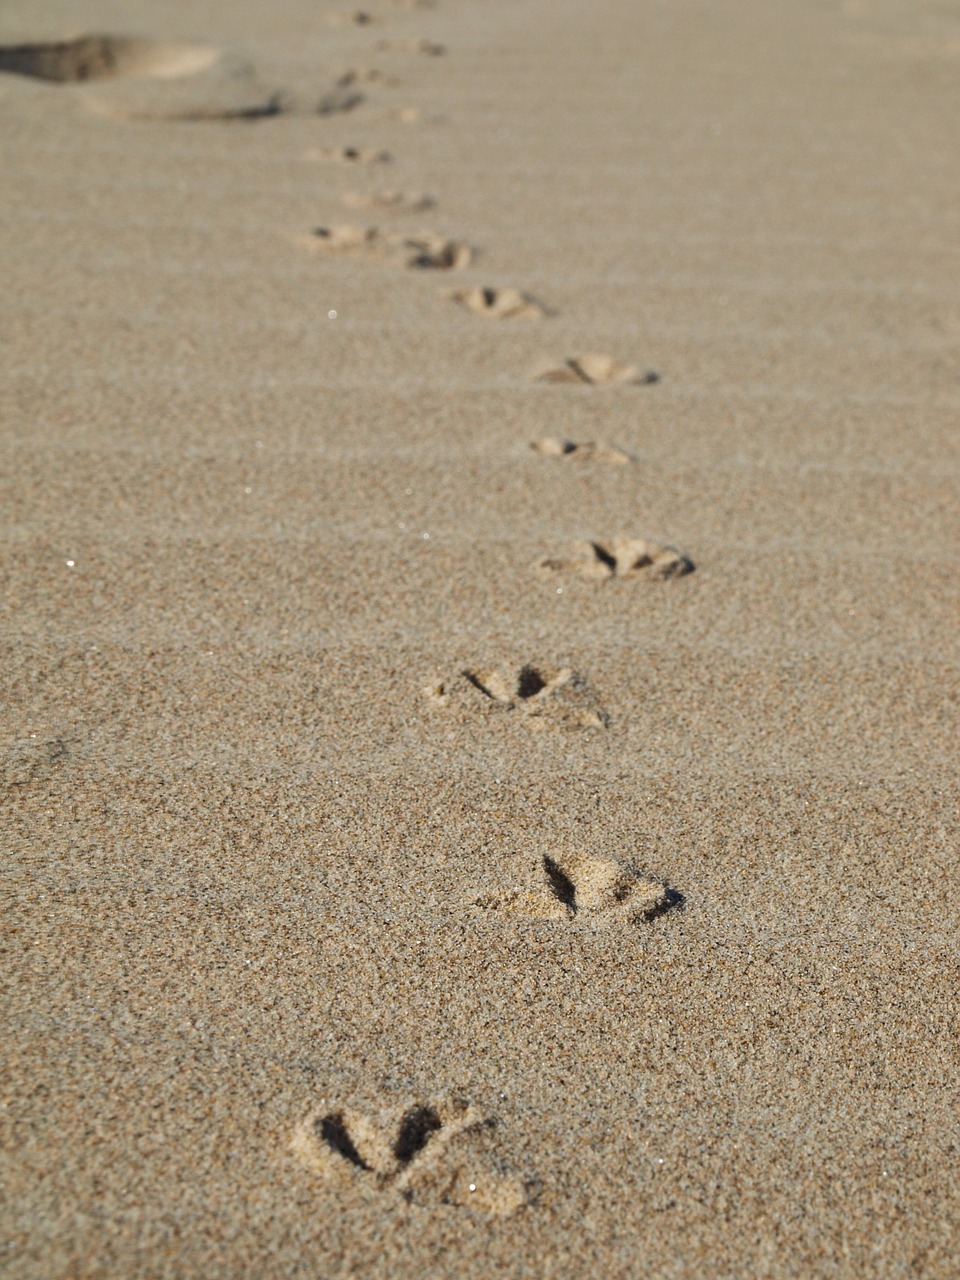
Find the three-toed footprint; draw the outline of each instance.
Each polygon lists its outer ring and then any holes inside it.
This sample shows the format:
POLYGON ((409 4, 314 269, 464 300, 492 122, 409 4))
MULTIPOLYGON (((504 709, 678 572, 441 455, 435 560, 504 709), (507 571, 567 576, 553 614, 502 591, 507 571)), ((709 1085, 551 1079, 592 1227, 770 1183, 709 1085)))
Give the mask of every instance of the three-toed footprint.
POLYGON ((305 159, 325 163, 365 165, 391 163, 392 157, 388 151, 375 148, 351 146, 337 146, 339 147, 313 148, 305 153, 305 159))
POLYGON ((607 540, 584 540, 574 543, 569 556, 560 558, 550 557, 538 561, 538 568, 550 572, 574 572, 591 579, 605 581, 614 578, 665 580, 681 577, 693 572, 695 566, 691 559, 672 547, 662 546, 642 538, 618 537, 607 540))
POLYGON ((495 1123, 459 1097, 451 1097, 388 1108, 373 1116, 342 1105, 325 1105, 311 1112, 296 1130, 290 1147, 300 1163, 329 1182, 342 1185, 365 1183, 379 1190, 392 1189, 408 1201, 426 1205, 450 1205, 502 1216, 514 1213, 535 1199, 537 1184, 511 1173, 497 1153, 494 1141, 495 1123))
POLYGON ((346 254, 392 263, 397 263, 415 269, 458 270, 468 266, 473 256, 472 246, 464 242, 428 232, 414 234, 382 232, 377 228, 342 224, 316 228, 311 234, 297 238, 299 244, 312 251, 331 255, 346 254))
POLYGON ((502 288, 478 287, 473 289, 457 291, 451 295, 452 299, 474 314, 497 319, 538 319, 548 314, 547 308, 533 297, 518 289, 511 287, 502 288))
POLYGON ((593 461, 614 465, 625 465, 633 461, 627 452, 617 447, 590 441, 580 443, 561 437, 547 437, 531 443, 530 448, 545 456, 579 463, 593 461))
POLYGON ((542 854, 529 865, 522 883, 492 894, 485 894, 475 899, 473 905, 505 916, 573 922, 591 927, 648 922, 683 904, 683 896, 660 880, 644 874, 632 865, 613 856, 581 853, 565 854, 542 854))
POLYGON ((534 726, 544 725, 560 728, 606 728, 609 718, 586 678, 570 668, 549 668, 528 663, 514 669, 476 668, 462 670, 449 677, 440 678, 423 690, 432 704, 463 716, 512 714, 523 717, 534 726))
POLYGON ((387 190, 378 192, 348 192, 343 195, 342 201, 347 207, 355 209, 375 209, 389 213, 421 212, 434 208, 436 204, 435 198, 425 193, 387 190))

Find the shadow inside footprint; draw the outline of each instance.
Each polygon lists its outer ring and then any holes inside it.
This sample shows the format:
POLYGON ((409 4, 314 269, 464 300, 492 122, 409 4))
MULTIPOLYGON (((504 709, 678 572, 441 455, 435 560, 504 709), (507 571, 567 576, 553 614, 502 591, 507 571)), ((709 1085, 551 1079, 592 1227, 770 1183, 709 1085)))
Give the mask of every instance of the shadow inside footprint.
POLYGON ((431 1135, 442 1129, 442 1123, 436 1112, 429 1106, 416 1106, 406 1113, 401 1122, 400 1131, 394 1146, 394 1155, 401 1164, 408 1164, 413 1157, 425 1147, 431 1135))
POLYGON ((577 911, 575 886, 571 880, 557 863, 546 854, 543 859, 543 864, 553 896, 573 913, 577 911))
POLYGON ((357 1167, 369 1172, 372 1168, 361 1156, 350 1135, 342 1115, 338 1113, 321 1117, 317 1122, 317 1129, 322 1140, 335 1152, 357 1167))

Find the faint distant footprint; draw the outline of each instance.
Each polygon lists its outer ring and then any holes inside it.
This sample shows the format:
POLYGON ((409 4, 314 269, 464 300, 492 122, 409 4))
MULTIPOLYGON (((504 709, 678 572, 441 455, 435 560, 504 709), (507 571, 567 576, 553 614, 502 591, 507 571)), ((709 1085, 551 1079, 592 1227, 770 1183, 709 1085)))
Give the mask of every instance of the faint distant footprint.
POLYGON ((546 307, 534 298, 515 288, 499 288, 480 287, 459 291, 450 296, 466 309, 476 314, 497 319, 538 319, 548 314, 546 307))
POLYGON ((365 165, 374 164, 391 163, 392 157, 388 151, 372 148, 364 148, 353 146, 339 146, 341 147, 315 148, 305 153, 305 159, 323 162, 365 165))
POLYGON ((69 754, 66 742, 60 738, 48 738, 37 735, 15 741, 0 757, 0 789, 22 788, 47 780, 62 764, 69 754))
POLYGON ((299 243, 312 251, 330 254, 351 254, 404 265, 411 268, 447 270, 462 269, 472 261, 473 248, 465 242, 451 239, 432 233, 385 233, 374 227, 367 228, 350 225, 319 227, 310 235, 299 238, 299 243))
POLYGON ((535 381, 587 385, 618 384, 651 384, 659 381, 659 375, 652 371, 642 372, 638 366, 620 364, 609 356, 598 354, 587 354, 567 358, 558 364, 549 364, 538 366, 533 375, 535 381))
POLYGON ((194 74, 218 61, 218 50, 204 46, 101 35, 86 35, 73 40, 0 46, 0 70, 53 82, 64 83, 123 77, 148 77, 165 79, 194 74))
POLYGON ((541 855, 529 868, 523 884, 477 898, 472 905, 507 916, 559 920, 594 926, 649 922, 683 904, 683 896, 660 881, 642 873, 632 866, 610 855, 574 854, 541 855))
POLYGON ((523 717, 532 723, 563 728, 607 728, 609 718, 588 682, 583 676, 569 668, 552 669, 526 664, 516 670, 468 669, 433 683, 423 691, 433 705, 450 710, 461 716, 510 714, 523 717))
POLYGON ((431 209, 437 205, 434 197, 420 192, 384 191, 371 193, 361 192, 348 192, 341 198, 347 207, 355 209, 376 209, 385 212, 396 213, 419 212, 431 209))
POLYGON ((431 56, 443 56, 446 52, 446 47, 442 44, 425 39, 385 39, 378 42, 377 47, 380 51, 410 53, 431 56))
POLYGON ((450 1205, 502 1216, 513 1214, 536 1198, 536 1185, 509 1173, 497 1155, 492 1137, 496 1125, 460 1098, 446 1098, 386 1110, 372 1117, 344 1106, 322 1107, 309 1115, 297 1128, 290 1148, 300 1163, 329 1181, 349 1186, 367 1184, 380 1190, 392 1189, 409 1201, 426 1205, 450 1205))
POLYGON ((665 580, 684 576, 693 572, 695 566, 689 558, 672 547, 663 547, 642 538, 620 537, 608 540, 584 540, 574 544, 571 555, 566 558, 545 558, 538 563, 541 569, 557 572, 575 572, 587 578, 603 580, 614 578, 641 578, 665 580))
POLYGON ((350 12, 327 14, 325 19, 328 24, 335 27, 364 27, 378 25, 380 20, 368 11, 364 10, 358 10, 350 12))
POLYGON ((625 465, 632 462, 630 455, 623 450, 616 447, 594 442, 578 443, 564 438, 548 437, 531 443, 531 448, 535 451, 550 457, 579 462, 595 461, 613 465, 625 465))
POLYGON ((337 83, 341 87, 353 87, 363 84, 374 84, 388 88, 399 87, 402 83, 400 78, 374 67, 372 68, 356 68, 348 70, 339 76, 337 83))

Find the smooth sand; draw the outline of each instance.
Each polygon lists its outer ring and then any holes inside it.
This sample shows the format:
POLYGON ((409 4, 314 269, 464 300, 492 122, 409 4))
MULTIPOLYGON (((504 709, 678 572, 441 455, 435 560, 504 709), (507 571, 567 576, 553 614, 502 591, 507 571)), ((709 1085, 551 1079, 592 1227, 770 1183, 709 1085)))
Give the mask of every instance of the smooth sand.
POLYGON ((435 8, 370 0, 366 23, 324 2, 5 2, 0 9, 0 88, 5 565, 3 1182, 0 1267, 6 1277, 956 1276, 960 1270, 957 974, 958 419, 960 415, 959 15, 931 0, 439 0, 435 8), (88 34, 158 42, 44 52, 64 76, 95 54, 85 81, 27 78, 22 47, 88 34), (407 265, 452 240, 474 254, 461 271, 407 265), (692 574, 662 574, 663 554, 690 558, 692 574), (303 237, 347 225, 319 252, 303 237))

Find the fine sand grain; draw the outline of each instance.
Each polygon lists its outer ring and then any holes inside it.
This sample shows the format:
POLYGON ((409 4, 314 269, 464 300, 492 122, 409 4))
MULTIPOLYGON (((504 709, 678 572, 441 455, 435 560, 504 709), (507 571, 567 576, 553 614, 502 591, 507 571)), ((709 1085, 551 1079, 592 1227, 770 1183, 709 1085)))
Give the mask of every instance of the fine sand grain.
POLYGON ((957 771, 960 304, 956 122, 960 117, 960 11, 941 0, 375 0, 356 9, 336 2, 7 0, 0 8, 4 692, 0 742, 4 899, 0 1275, 20 1278, 239 1277, 953 1277, 960 1274, 957 771))

